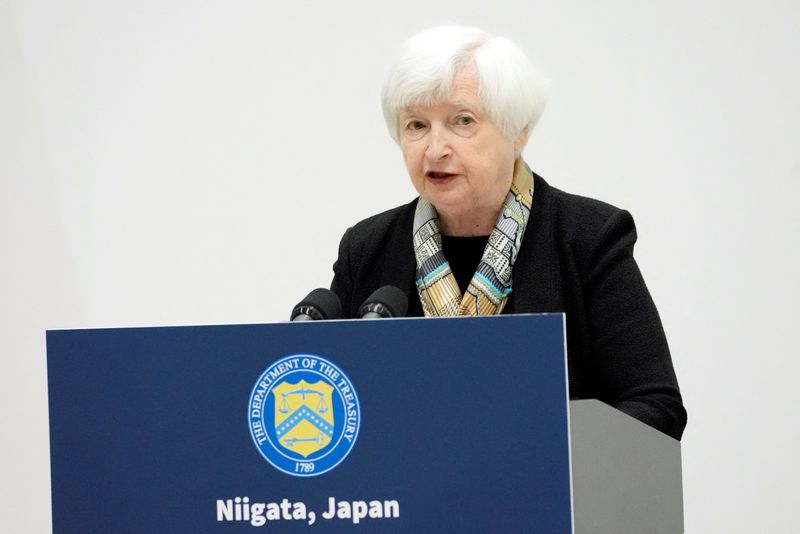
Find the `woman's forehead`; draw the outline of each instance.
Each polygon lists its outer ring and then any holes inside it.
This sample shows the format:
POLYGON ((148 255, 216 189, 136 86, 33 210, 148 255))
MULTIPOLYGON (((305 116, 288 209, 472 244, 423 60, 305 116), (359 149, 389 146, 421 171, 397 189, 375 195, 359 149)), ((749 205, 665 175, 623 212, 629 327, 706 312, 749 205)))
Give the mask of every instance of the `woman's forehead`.
POLYGON ((439 109, 454 110, 465 109, 470 111, 477 112, 481 110, 480 87, 474 74, 463 74, 457 73, 453 80, 448 92, 444 95, 438 94, 433 94, 421 96, 414 102, 402 109, 401 115, 414 114, 431 110, 435 108, 439 109))
POLYGON ((450 112, 464 110, 474 112, 479 112, 481 108, 480 102, 477 98, 473 99, 457 98, 444 98, 431 103, 419 103, 407 106, 400 111, 400 116, 413 115, 435 111, 448 111, 450 112))

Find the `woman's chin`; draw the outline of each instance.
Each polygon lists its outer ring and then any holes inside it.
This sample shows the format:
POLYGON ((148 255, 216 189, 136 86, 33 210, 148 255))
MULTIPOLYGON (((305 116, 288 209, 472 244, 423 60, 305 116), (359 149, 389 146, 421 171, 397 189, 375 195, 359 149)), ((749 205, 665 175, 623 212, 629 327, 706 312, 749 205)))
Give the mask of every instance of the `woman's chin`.
POLYGON ((423 197, 435 207, 440 214, 451 213, 459 213, 468 211, 470 208, 468 200, 463 193, 455 191, 441 191, 433 193, 427 191, 423 197))

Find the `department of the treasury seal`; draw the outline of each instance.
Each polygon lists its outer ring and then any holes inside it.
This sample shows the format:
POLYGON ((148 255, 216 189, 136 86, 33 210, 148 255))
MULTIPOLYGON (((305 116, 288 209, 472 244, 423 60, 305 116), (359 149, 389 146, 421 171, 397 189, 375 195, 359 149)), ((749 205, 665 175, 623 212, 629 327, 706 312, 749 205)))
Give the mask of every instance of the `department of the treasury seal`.
POLYGON ((352 383, 342 370, 325 358, 308 354, 289 355, 271 364, 259 377, 252 390, 248 406, 248 424, 252 438, 261 455, 273 466, 283 472, 294 476, 309 477, 322 474, 338 466, 351 451, 358 435, 361 417, 359 401, 352 383))

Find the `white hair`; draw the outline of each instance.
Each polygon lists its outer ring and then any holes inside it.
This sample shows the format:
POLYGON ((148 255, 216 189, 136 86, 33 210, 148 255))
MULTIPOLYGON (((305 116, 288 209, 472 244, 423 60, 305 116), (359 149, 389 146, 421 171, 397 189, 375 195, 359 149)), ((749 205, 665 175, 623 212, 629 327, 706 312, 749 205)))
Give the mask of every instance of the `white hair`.
POLYGON ((476 68, 479 85, 479 97, 483 110, 510 140, 516 139, 525 128, 530 132, 539 120, 546 102, 546 83, 522 51, 508 39, 495 36, 476 28, 453 26, 442 26, 429 29, 412 37, 401 46, 389 69, 382 89, 382 104, 385 121, 393 138, 399 143, 398 116, 403 110, 414 105, 432 105, 449 94, 455 74, 462 68, 476 68))

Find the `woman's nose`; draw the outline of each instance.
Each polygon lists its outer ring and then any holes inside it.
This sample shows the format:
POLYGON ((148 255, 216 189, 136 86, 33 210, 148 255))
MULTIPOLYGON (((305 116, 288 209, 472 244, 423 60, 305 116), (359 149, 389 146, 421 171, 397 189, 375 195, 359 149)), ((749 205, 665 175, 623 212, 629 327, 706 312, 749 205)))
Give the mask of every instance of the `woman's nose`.
POLYGON ((446 131, 442 128, 436 127, 432 127, 429 134, 428 144, 425 155, 431 161, 438 161, 448 158, 452 153, 452 148, 446 131))

